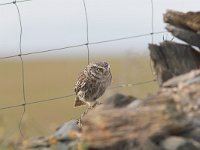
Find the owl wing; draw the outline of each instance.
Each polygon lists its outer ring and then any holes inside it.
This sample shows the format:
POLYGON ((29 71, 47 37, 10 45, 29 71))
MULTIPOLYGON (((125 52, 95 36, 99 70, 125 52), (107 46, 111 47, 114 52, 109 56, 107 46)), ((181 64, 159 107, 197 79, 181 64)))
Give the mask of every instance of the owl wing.
MULTIPOLYGON (((78 79, 75 85, 75 89, 74 90, 76 94, 77 95, 77 93, 82 90, 83 91, 87 90, 86 89, 87 80, 88 80, 86 76, 85 76, 83 72, 78 76, 78 79)), ((76 96, 75 102, 74 105, 74 107, 76 107, 80 106, 85 105, 85 102, 81 101, 78 96, 76 96)))
POLYGON ((75 85, 75 89, 74 90, 76 94, 81 90, 84 90, 87 83, 87 79, 88 80, 84 73, 82 72, 78 77, 78 79, 75 85))

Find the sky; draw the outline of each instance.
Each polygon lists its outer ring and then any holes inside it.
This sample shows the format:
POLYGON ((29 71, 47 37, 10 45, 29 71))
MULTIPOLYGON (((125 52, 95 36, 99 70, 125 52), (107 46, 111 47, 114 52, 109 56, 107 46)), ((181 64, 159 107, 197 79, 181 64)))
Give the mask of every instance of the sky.
MULTIPOLYGON (((87 43, 85 13, 83 0, 30 0, 32 1, 17 3, 20 11, 22 22, 23 31, 22 38, 22 53, 26 53, 58 48, 80 44, 87 43)), ((147 34, 152 32, 152 17, 151 8, 152 10, 151 0, 85 0, 88 16, 88 35, 90 43, 124 37, 147 34)), ((0 6, 0 57, 18 54, 19 52, 19 39, 20 31, 19 20, 17 10, 14 4, 0 6)), ((151 36, 143 37, 106 43, 95 45, 89 45, 93 55, 118 55, 132 53, 148 52, 148 43, 151 43, 151 36)), ((189 11, 199 11, 200 1, 196 0, 153 0, 154 19, 153 24, 155 32, 165 31, 166 24, 163 23, 163 14, 169 9, 186 12, 189 11)), ((163 34, 154 35, 154 43, 162 42, 163 36, 167 39, 171 39, 170 33, 161 33, 163 34)), ((81 48, 71 49, 73 52, 69 55, 80 56, 87 51, 85 47, 79 47, 81 48)), ((63 56, 62 52, 55 51, 48 54, 40 54, 40 56, 63 56)), ((0 0, 0 4, 9 2, 13 2, 10 0, 0 0)), ((67 49, 63 51, 68 51, 67 49)))

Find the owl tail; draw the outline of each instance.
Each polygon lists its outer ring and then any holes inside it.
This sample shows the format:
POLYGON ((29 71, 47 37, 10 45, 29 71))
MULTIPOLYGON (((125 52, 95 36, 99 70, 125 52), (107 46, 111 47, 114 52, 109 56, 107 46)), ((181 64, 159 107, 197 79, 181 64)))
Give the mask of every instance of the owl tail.
POLYGON ((83 106, 81 105, 86 105, 85 102, 81 101, 78 97, 76 97, 74 105, 74 107, 83 106))

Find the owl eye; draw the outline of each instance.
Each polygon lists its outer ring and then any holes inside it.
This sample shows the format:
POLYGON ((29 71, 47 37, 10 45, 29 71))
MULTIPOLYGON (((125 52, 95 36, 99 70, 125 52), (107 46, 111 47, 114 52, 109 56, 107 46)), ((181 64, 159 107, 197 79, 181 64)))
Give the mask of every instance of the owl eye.
POLYGON ((99 72, 103 72, 103 69, 101 68, 97 68, 98 73, 99 72))

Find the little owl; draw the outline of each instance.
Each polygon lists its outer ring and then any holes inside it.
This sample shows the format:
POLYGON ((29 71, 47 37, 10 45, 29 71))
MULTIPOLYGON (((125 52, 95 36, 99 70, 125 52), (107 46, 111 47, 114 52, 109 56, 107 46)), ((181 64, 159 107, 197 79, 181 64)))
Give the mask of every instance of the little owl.
POLYGON ((103 95, 106 89, 111 83, 112 76, 110 70, 110 65, 106 62, 95 62, 97 63, 92 63, 87 66, 84 70, 84 71, 80 73, 76 82, 75 87, 76 98, 75 101, 75 107, 87 104, 90 108, 91 107, 98 102, 97 99, 103 95))

